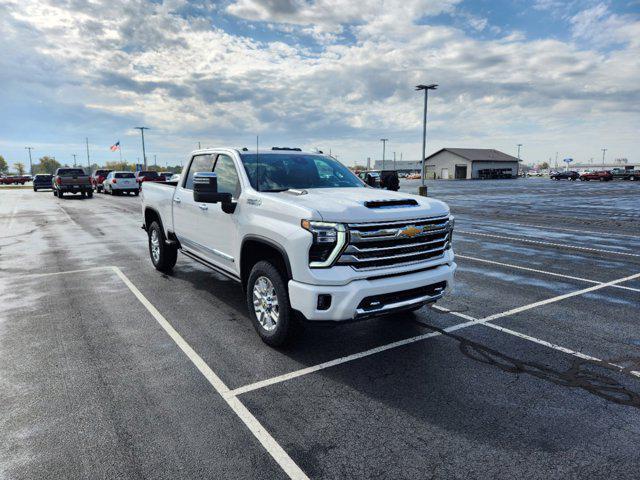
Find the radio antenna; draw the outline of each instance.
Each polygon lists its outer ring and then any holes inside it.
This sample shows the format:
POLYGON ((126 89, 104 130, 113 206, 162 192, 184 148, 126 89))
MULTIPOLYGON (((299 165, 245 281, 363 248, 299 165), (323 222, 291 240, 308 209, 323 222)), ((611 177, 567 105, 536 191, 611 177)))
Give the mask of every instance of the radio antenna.
POLYGON ((256 190, 260 192, 260 186, 259 167, 259 137, 260 136, 256 135, 256 190))

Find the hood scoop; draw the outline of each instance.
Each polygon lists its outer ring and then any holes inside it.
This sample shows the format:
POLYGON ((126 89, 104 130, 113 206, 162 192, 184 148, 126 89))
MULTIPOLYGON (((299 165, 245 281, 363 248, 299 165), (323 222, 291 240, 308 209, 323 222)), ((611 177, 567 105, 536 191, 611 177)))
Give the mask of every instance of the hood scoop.
POLYGON ((365 207, 373 209, 396 208, 413 207, 418 206, 418 202, 414 199, 400 199, 398 200, 381 200, 365 201, 364 204, 365 207))

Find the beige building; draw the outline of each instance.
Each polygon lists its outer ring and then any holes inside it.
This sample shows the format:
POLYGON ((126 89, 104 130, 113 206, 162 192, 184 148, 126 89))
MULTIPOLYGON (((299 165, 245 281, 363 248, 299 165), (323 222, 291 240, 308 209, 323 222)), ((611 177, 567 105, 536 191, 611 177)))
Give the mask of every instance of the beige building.
POLYGON ((426 179, 478 179, 501 178, 517 178, 519 163, 518 158, 493 149, 448 148, 444 148, 425 158, 426 166, 426 179))

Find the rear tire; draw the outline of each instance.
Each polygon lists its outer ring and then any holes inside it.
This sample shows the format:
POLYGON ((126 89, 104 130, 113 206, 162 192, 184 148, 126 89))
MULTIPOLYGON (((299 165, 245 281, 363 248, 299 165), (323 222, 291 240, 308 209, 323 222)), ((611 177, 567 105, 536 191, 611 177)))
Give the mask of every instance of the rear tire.
POLYGON ((91 190, 92 191, 88 191, 87 194, 87 198, 92 198, 93 196, 93 191, 91 190))
POLYGON ((154 220, 148 230, 148 241, 150 257, 155 268, 164 273, 170 273, 175 265, 177 260, 177 247, 174 245, 168 245, 165 241, 166 239, 162 228, 158 222, 154 220))
POLYGON ((137 190, 134 192, 135 196, 139 196, 139 193, 141 193, 137 190))
POLYGON ((273 347, 279 347, 291 342, 298 330, 297 325, 299 321, 294 314, 290 306, 287 287, 282 273, 269 261, 260 261, 254 265, 248 277, 246 289, 246 300, 250 318, 258 334, 265 343, 273 347))
POLYGON ((58 191, 57 194, 58 198, 62 199, 64 195, 65 194, 61 191, 58 191))
POLYGON ((37 188, 34 187, 33 190, 35 192, 37 192, 37 188))

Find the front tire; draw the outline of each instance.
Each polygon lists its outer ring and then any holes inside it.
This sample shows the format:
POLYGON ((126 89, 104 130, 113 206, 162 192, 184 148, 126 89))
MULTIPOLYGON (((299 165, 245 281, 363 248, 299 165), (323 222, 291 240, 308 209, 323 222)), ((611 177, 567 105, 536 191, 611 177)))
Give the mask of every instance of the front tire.
POLYGON ((282 346, 290 342, 296 333, 295 322, 298 322, 291 309, 285 280, 281 272, 269 261, 260 261, 253 266, 248 278, 246 292, 246 300, 250 317, 258 334, 265 343, 273 347, 282 346))
POLYGON ((64 195, 65 194, 61 191, 57 191, 59 192, 57 194, 58 198, 62 199, 64 195))
POLYGON ((177 247, 174 245, 168 245, 165 241, 165 236, 162 228, 158 222, 154 220, 148 230, 148 240, 150 257, 155 268, 164 273, 170 273, 175 265, 177 260, 177 247))

